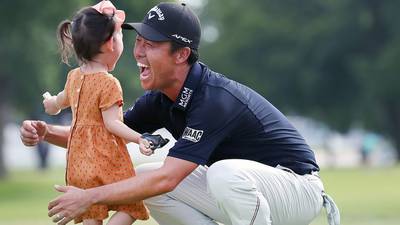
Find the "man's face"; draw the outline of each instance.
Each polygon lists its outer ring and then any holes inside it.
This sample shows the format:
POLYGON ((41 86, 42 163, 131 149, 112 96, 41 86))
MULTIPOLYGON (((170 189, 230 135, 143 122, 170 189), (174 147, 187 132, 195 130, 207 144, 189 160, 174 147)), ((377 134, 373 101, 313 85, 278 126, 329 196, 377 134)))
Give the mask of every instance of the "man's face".
POLYGON ((172 53, 171 55, 170 46, 171 44, 168 42, 156 42, 150 41, 138 35, 136 38, 135 46, 133 52, 133 54, 137 62, 139 68, 141 85, 143 89, 148 90, 159 90, 161 91, 171 86, 173 82, 173 78, 172 74, 174 63, 174 58, 172 53))

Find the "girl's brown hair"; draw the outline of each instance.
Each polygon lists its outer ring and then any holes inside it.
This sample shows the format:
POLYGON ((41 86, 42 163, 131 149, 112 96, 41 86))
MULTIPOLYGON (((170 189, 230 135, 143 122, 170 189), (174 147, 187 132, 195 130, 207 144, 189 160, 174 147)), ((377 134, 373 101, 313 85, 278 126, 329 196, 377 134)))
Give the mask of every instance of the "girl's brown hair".
POLYGON ((68 65, 69 65, 69 58, 74 54, 79 64, 92 60, 97 54, 101 53, 100 49, 103 44, 112 37, 115 29, 115 22, 112 15, 103 15, 96 10, 90 7, 86 7, 79 11, 74 17, 72 21, 65 20, 60 23, 57 30, 57 37, 62 61, 68 65))

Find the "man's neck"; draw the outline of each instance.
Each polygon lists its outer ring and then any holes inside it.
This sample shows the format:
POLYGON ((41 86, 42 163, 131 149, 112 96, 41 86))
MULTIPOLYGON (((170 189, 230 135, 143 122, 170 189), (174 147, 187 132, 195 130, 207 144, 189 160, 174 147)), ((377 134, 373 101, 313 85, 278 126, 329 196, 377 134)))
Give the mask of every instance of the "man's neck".
POLYGON ((161 90, 160 91, 167 96, 170 100, 175 101, 176 101, 177 98, 184 84, 190 70, 191 66, 189 65, 186 66, 178 67, 174 74, 175 74, 176 81, 170 86, 161 90))

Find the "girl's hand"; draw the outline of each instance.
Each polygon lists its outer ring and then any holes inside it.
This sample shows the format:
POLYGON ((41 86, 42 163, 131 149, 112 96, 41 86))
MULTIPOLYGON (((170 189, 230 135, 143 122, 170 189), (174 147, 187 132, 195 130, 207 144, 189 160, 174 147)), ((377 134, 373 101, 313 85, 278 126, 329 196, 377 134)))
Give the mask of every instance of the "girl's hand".
POLYGON ((140 152, 144 155, 149 156, 153 154, 154 154, 154 150, 151 149, 151 143, 145 139, 141 137, 139 139, 139 146, 140 152))
POLYGON ((164 138, 160 135, 159 134, 153 135, 149 133, 143 133, 139 140, 140 148, 141 153, 148 156, 152 154, 153 154, 155 149, 160 148, 166 145, 169 141, 169 139, 165 138, 164 138))
POLYGON ((45 110, 46 113, 50 115, 56 115, 61 111, 57 104, 57 96, 51 96, 47 91, 43 96, 44 98, 43 103, 45 110))

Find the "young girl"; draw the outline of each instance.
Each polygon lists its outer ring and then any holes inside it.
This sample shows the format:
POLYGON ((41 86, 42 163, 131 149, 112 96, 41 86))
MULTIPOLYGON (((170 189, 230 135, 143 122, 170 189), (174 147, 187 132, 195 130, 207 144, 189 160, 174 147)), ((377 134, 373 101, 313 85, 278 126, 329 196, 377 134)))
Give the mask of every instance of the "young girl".
MULTIPOLYGON (((103 1, 94 6, 83 8, 74 17, 72 21, 63 21, 58 27, 58 36, 63 62, 67 63, 71 52, 73 52, 78 60, 80 67, 70 71, 63 91, 56 96, 52 96, 48 93, 44 94, 45 98, 43 102, 46 112, 53 115, 59 113, 63 108, 71 107, 73 116, 71 127, 71 134, 68 141, 67 163, 66 178, 67 184, 86 189, 114 182, 134 176, 135 174, 126 146, 125 141, 138 143, 143 154, 150 155, 155 148, 164 146, 169 141, 160 136, 147 134, 143 136, 127 127, 122 121, 122 111, 121 106, 123 105, 122 92, 119 81, 107 72, 113 70, 123 50, 122 34, 121 25, 125 18, 124 12, 116 9, 110 1, 103 1)), ((101 225, 103 220, 108 217, 108 210, 117 211, 108 222, 109 225, 130 225, 137 219, 144 220, 150 218, 143 202, 136 202, 128 205, 95 205, 75 220, 75 224, 83 221, 83 225, 101 225)), ((56 223, 62 219, 62 214, 53 219, 56 223)))

